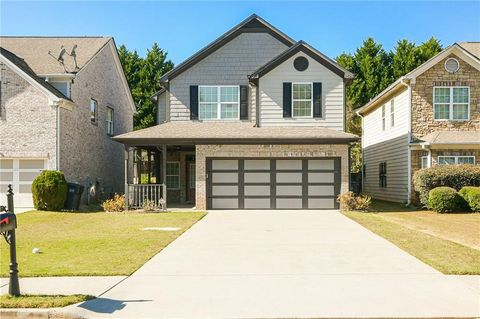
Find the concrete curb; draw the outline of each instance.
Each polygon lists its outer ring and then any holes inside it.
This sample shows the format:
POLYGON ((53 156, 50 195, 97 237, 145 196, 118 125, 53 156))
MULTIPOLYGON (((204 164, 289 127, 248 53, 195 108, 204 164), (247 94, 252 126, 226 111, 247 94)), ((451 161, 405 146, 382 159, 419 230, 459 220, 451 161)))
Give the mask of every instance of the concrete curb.
POLYGON ((59 308, 36 309, 32 308, 24 309, 18 309, 14 308, 10 309, 2 308, 4 309, 0 309, 0 317, 3 319, 85 319, 84 317, 69 313, 59 308))

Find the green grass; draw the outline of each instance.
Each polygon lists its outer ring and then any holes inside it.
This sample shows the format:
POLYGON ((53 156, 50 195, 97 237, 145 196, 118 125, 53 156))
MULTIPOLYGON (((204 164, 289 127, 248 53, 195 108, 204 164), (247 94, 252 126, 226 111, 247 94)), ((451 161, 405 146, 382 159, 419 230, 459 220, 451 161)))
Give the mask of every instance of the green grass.
MULTIPOLYGON (((206 214, 202 212, 139 213, 70 213, 32 211, 18 215, 17 242, 17 254, 19 269, 21 277, 43 276, 76 276, 99 275, 129 275, 141 266, 149 259, 164 248, 206 214), (179 231, 143 231, 144 227, 179 227, 179 231), (41 254, 35 254, 31 252, 34 247, 40 248, 41 254)), ((0 248, 0 275, 4 277, 8 276, 8 265, 9 261, 8 246, 3 239, 0 248)))
POLYGON ((95 298, 95 297, 87 295, 22 295, 18 297, 15 297, 7 295, 0 295, 0 308, 49 308, 64 307, 73 304, 86 301, 95 298))
POLYGON ((373 206, 374 212, 343 212, 347 216, 373 232, 383 237, 410 254, 445 274, 480 274, 480 250, 474 248, 480 225, 480 214, 439 214, 429 211, 418 211, 395 204, 384 202, 376 202, 373 206))

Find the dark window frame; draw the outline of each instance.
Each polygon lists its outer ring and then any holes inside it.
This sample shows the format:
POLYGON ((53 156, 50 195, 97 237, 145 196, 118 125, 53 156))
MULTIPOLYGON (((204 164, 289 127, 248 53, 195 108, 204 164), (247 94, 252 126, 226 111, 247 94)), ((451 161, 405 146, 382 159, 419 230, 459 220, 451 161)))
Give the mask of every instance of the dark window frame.
POLYGON ((387 186, 387 162, 385 161, 379 163, 379 187, 384 188, 388 187, 387 186))

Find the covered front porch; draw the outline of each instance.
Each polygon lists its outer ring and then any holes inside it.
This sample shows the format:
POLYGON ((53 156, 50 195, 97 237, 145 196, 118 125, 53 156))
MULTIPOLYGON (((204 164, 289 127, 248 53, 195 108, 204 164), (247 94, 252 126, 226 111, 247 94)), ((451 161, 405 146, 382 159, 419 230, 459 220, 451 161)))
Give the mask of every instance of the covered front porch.
POLYGON ((172 207, 184 209, 191 209, 195 207, 195 186, 196 176, 195 145, 169 145, 165 144, 159 145, 140 145, 126 145, 125 158, 125 174, 126 178, 125 189, 126 204, 130 208, 137 209, 142 208, 148 204, 167 209, 172 207))

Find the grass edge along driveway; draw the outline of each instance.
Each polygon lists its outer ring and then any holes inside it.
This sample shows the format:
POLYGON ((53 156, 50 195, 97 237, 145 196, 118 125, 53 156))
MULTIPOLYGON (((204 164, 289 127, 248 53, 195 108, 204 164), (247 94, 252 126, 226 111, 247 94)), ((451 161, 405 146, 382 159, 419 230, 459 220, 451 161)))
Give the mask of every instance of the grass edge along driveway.
MULTIPOLYGON (((102 212, 84 213, 32 211, 18 215, 17 242, 17 255, 20 277, 53 276, 90 276, 113 275, 129 275, 205 216, 205 212, 130 213, 106 213, 102 212), (173 231, 151 230, 142 230, 147 227, 163 227, 180 228, 173 231), (32 248, 40 248, 41 254, 32 253, 32 248)), ((4 277, 8 276, 8 265, 9 261, 8 246, 3 240, 0 246, 0 275, 4 277)))
POLYGON ((18 297, 15 297, 7 295, 0 295, 0 309, 15 308, 51 308, 64 307, 69 305, 79 303, 96 298, 94 296, 84 295, 22 295, 18 297))
MULTIPOLYGON (((404 225, 396 218, 394 222, 393 216, 401 214, 403 219, 407 220, 411 218, 416 218, 416 214, 420 214, 422 211, 414 211, 403 208, 393 209, 390 203, 377 203, 374 207, 375 212, 367 212, 343 211, 343 214, 355 221, 376 234, 386 239, 408 253, 441 272, 445 274, 470 275, 480 275, 480 250, 437 236, 404 225)), ((462 218, 462 215, 470 217, 469 214, 458 214, 454 218, 462 218)), ((437 213, 432 213, 430 218, 435 218, 437 213)))

